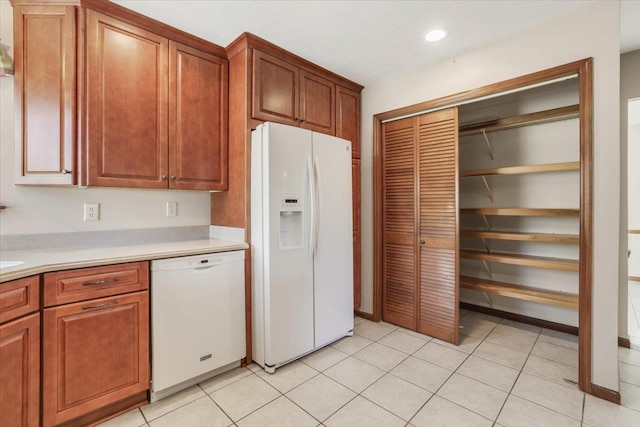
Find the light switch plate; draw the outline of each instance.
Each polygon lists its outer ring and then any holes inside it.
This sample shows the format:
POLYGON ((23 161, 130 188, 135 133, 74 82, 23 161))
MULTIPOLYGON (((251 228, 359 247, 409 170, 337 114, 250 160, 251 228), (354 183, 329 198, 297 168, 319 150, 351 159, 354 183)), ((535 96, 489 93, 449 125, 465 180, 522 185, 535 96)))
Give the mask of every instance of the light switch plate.
POLYGON ((84 221, 99 221, 99 216, 100 204, 98 203, 84 203, 84 221))
POLYGON ((177 216, 177 202, 167 202, 166 207, 166 216, 169 217, 173 217, 177 216))

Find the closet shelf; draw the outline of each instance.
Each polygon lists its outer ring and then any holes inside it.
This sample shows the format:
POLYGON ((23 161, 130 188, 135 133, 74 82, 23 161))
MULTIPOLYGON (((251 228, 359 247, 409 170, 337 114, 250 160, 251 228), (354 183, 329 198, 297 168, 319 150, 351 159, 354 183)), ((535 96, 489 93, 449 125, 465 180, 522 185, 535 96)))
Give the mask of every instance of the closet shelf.
POLYGON ((505 296, 530 301, 548 304, 573 309, 578 309, 579 303, 579 298, 577 294, 542 289, 533 287, 516 285, 514 284, 466 276, 460 276, 460 286, 464 288, 490 294, 505 296))
POLYGON ((471 250, 460 250, 460 256, 461 258, 515 265, 567 271, 573 271, 577 272, 579 268, 579 262, 576 260, 535 256, 518 254, 494 252, 488 253, 483 251, 471 250))
POLYGON ((507 216, 547 216, 570 217, 578 217, 580 212, 579 209, 531 208, 464 208, 459 210, 461 214, 484 215, 507 216))
POLYGON ((459 128, 459 136, 465 136, 479 134, 486 132, 492 132, 533 125, 548 123, 563 120, 574 119, 579 117, 579 104, 570 106, 510 117, 483 122, 461 126, 459 128))
POLYGON ((580 170, 580 164, 579 160, 574 162, 567 162, 547 164, 507 167, 460 171, 460 177, 490 176, 488 175, 507 175, 524 174, 550 172, 580 170))
POLYGON ((471 237, 494 240, 502 240, 521 241, 536 242, 559 243, 579 244, 579 235, 557 234, 534 233, 514 232, 496 231, 474 230, 466 230, 460 229, 460 236, 467 237, 471 237))

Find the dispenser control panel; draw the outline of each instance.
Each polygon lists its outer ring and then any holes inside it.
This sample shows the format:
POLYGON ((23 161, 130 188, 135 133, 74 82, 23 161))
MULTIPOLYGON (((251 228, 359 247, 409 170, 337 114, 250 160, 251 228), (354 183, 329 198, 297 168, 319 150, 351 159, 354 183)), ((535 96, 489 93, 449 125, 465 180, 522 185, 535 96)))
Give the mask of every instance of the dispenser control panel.
POLYGON ((281 250, 286 249, 298 249, 303 247, 302 219, 303 203, 303 199, 302 195, 280 195, 279 220, 279 246, 281 250))
POLYGON ((281 196, 280 211, 302 211, 302 202, 300 198, 296 196, 281 196))

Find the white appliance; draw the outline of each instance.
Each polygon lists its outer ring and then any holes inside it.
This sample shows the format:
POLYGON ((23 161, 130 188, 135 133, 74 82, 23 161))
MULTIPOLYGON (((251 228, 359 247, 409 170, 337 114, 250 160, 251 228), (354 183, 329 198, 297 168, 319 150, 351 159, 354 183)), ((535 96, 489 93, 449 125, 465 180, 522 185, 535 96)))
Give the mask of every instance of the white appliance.
POLYGON ((151 402, 157 400, 237 366, 246 355, 244 271, 244 250, 151 261, 152 386, 151 391, 151 402))
POLYGON ((351 143, 342 139, 294 127, 266 122, 252 132, 251 183, 252 306, 253 360, 272 374, 278 367, 314 350, 353 333, 353 273, 351 143))

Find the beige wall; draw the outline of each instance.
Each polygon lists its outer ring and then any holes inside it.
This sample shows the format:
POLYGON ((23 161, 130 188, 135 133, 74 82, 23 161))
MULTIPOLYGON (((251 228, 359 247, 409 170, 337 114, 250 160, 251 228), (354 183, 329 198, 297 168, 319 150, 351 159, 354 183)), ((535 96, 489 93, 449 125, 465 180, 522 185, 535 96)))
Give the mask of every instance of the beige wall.
MULTIPOLYGON (((620 56, 620 149, 621 153, 620 172, 621 177, 620 194, 621 199, 620 208, 619 281, 619 336, 628 338, 628 266, 627 251, 629 247, 627 230, 633 228, 640 229, 640 218, 633 224, 634 216, 630 215, 633 204, 627 197, 632 193, 632 189, 628 187, 628 183, 632 181, 632 173, 636 171, 636 177, 640 180, 640 175, 638 171, 640 167, 640 158, 633 159, 633 148, 629 147, 628 104, 630 99, 640 98, 640 49, 620 56), (633 161, 635 161, 635 169, 630 168, 633 161)), ((640 216, 640 208, 636 205, 636 217, 640 216)), ((636 157, 640 156, 640 152, 635 150, 636 157)), ((640 191, 640 187, 635 190, 637 195, 640 191)), ((640 146, 635 149, 640 150, 640 146)))
POLYGON ((618 390, 617 348, 618 304, 618 276, 620 159, 619 138, 619 2, 596 1, 523 33, 496 42, 484 48, 476 49, 409 73, 399 72, 399 76, 367 86, 363 92, 362 139, 362 197, 363 227, 362 248, 362 310, 370 313, 372 308, 372 116, 378 113, 493 83, 588 57, 594 57, 594 232, 593 341, 593 383, 614 390, 618 390))
MULTIPOLYGON (((13 104, 14 94, 12 77, 1 77, 0 82, 0 203, 9 207, 0 214, 0 235, 80 231, 184 226, 189 225, 205 225, 210 223, 210 194, 204 191, 146 190, 95 188, 82 189, 78 188, 53 188, 17 186, 13 185, 15 172, 14 157, 14 117, 13 104), (97 222, 83 222, 83 206, 84 202, 97 202, 101 204, 101 220, 97 222), (178 217, 165 217, 166 201, 178 202, 178 217)), ((0 0, 0 37, 4 44, 13 46, 13 35, 12 8, 8 0, 0 0)))

